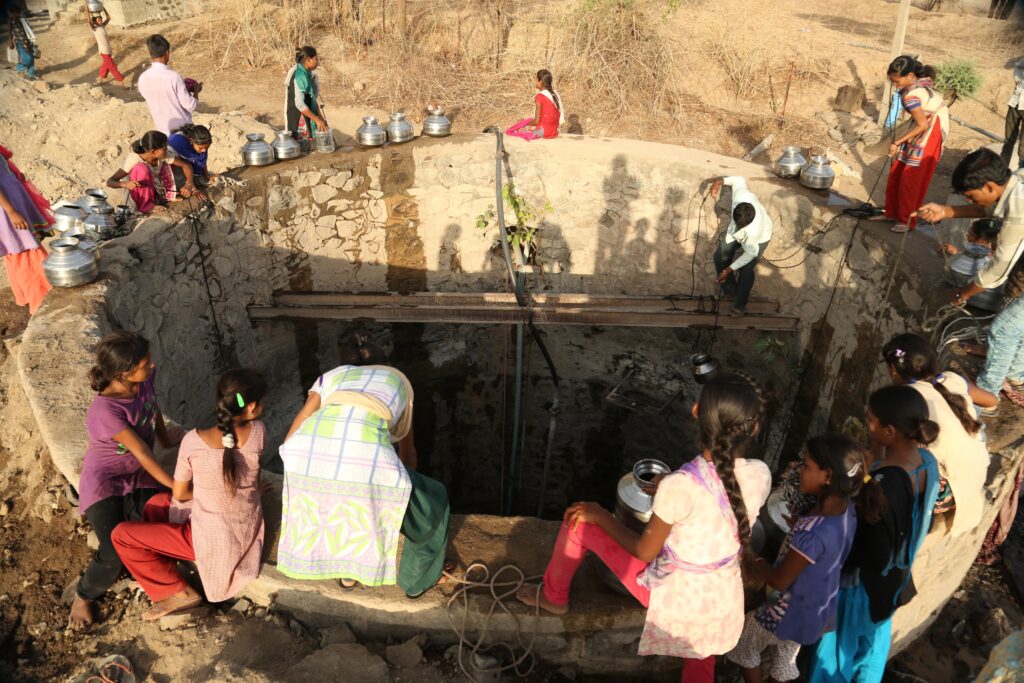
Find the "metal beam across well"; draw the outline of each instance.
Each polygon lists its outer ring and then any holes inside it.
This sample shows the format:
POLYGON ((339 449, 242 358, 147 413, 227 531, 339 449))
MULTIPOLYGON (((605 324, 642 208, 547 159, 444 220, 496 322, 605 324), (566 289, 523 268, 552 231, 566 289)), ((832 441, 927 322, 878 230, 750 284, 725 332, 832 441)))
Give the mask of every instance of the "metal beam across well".
MULTIPOLYGON (((504 324, 525 323, 531 312, 517 305, 513 294, 419 293, 415 294, 365 293, 342 294, 328 293, 284 293, 275 297, 275 306, 249 306, 249 318, 254 321, 319 320, 355 321, 360 320, 399 323, 504 324)), ((751 300, 746 317, 733 318, 726 313, 715 315, 710 301, 687 298, 592 296, 586 295, 535 295, 531 297, 533 322, 539 325, 592 325, 671 328, 692 327, 797 331, 799 320, 795 316, 778 314, 778 303, 751 300)))

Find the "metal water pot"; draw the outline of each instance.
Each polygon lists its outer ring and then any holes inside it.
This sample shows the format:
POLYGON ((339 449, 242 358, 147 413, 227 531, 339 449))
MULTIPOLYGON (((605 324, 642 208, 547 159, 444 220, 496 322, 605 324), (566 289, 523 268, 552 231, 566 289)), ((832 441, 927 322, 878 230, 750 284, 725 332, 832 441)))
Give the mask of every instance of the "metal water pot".
MULTIPOLYGON (((946 278, 951 284, 957 287, 963 287, 973 282, 975 274, 985 267, 990 259, 989 251, 986 247, 967 242, 954 259, 951 260, 946 278)), ((972 307, 988 311, 997 311, 1001 309, 1004 285, 995 288, 986 290, 968 299, 968 304, 972 307)))
POLYGON ((109 238, 117 224, 113 207, 107 205, 98 207, 84 220, 85 229, 96 232, 102 238, 109 238))
POLYGON ((697 384, 703 385, 717 374, 719 370, 719 365, 717 361, 706 354, 702 353, 693 353, 690 358, 692 367, 691 370, 693 377, 697 384))
POLYGON ((835 171, 831 168, 829 159, 823 154, 811 155, 810 161, 801 169, 800 176, 800 183, 806 187, 813 189, 829 189, 833 184, 835 177, 835 171))
POLYGON ((282 130, 275 133, 275 140, 271 145, 278 160, 284 160, 298 158, 301 154, 301 147, 288 130, 282 130))
POLYGON ((103 190, 99 188, 91 188, 86 190, 84 195, 79 201, 80 205, 84 206, 90 212, 94 211, 97 207, 108 206, 108 194, 103 190))
POLYGON ((67 204, 58 208, 53 211, 55 219, 53 230, 59 233, 63 233, 74 228, 84 228, 84 220, 88 213, 83 209, 74 205, 67 204))
POLYGON ((102 3, 98 0, 87 0, 87 8, 89 12, 94 13, 99 13, 103 11, 104 7, 102 3))
POLYGON ((335 151, 336 146, 333 134, 333 129, 329 128, 326 129, 318 128, 314 134, 317 151, 321 153, 330 153, 335 151))
POLYGON ((248 166, 262 166, 272 164, 275 160, 275 153, 273 149, 265 140, 265 135, 261 133, 252 133, 246 135, 247 142, 242 148, 243 163, 248 166))
POLYGON ((779 177, 786 178, 796 178, 800 176, 801 170, 807 163, 802 153, 802 148, 795 146, 787 146, 783 148, 783 152, 775 164, 774 171, 779 177))
POLYGON ((430 115, 424 120, 422 131, 424 135, 435 137, 443 137, 451 134, 452 123, 445 114, 444 109, 439 107, 433 107, 428 109, 430 115))
POLYGON ((44 261, 43 266, 44 274, 51 285, 55 287, 74 287, 89 283, 98 278, 98 267, 95 255, 80 248, 78 239, 72 238, 62 238, 49 243, 50 253, 44 261))
POLYGON ((401 143, 410 140, 414 137, 414 130, 412 124, 405 119, 405 113, 397 112, 390 115, 390 122, 386 127, 388 141, 394 143, 401 143))
POLYGON ((363 125, 358 128, 356 132, 357 141, 364 146, 380 146, 384 144, 387 139, 387 134, 385 130, 379 123, 377 118, 373 116, 363 117, 363 125))
POLYGON ((644 487, 652 485, 656 476, 671 473, 669 466, 657 459, 644 459, 635 463, 631 472, 623 476, 618 483, 615 510, 615 517, 626 526, 638 533, 642 533, 645 525, 649 522, 652 515, 653 497, 644 491, 644 487))

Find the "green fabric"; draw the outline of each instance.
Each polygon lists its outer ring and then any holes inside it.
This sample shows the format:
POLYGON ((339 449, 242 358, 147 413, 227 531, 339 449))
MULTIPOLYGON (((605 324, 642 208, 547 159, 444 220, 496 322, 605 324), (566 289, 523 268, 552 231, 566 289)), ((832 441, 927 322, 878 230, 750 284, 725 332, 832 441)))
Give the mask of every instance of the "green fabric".
MULTIPOLYGON (((305 99, 309 110, 319 116, 319 94, 316 80, 312 78, 312 74, 300 62, 296 67, 294 79, 295 88, 306 95, 305 99)), ((311 136, 316 132, 316 123, 308 118, 306 120, 311 136)))
POLYGON ((404 539, 398 572, 397 583, 407 595, 415 596, 435 585, 442 575, 448 538, 450 507, 446 488, 439 482, 414 471, 407 470, 413 487, 401 528, 404 539))

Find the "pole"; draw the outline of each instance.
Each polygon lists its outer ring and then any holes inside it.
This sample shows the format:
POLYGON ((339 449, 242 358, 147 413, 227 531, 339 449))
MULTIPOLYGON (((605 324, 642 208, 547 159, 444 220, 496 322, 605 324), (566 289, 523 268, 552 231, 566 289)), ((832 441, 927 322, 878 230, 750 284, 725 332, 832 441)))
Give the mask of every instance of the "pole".
MULTIPOLYGON (((901 0, 901 3, 895 32, 890 53, 890 62, 903 53, 906 32, 911 6, 911 0, 901 0)), ((886 77, 883 89, 883 97, 880 103, 877 124, 884 125, 888 112, 888 105, 891 98, 891 84, 886 77)))

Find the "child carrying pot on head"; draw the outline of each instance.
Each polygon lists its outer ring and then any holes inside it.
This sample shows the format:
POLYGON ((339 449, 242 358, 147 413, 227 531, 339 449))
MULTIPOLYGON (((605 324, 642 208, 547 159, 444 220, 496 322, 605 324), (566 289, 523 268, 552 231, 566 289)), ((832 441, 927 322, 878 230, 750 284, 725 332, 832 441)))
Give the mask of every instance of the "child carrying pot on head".
POLYGON ((158 514, 148 521, 127 521, 118 525, 111 536, 118 555, 154 604, 142 617, 147 621, 198 605, 203 598, 181 578, 176 566, 177 560, 195 560, 207 600, 219 603, 232 597, 259 574, 264 528, 260 497, 260 464, 266 432, 260 418, 268 386, 261 373, 246 369, 232 369, 221 375, 216 388, 216 426, 190 431, 182 441, 174 474, 173 496, 176 501, 191 501, 191 517, 183 524, 170 523, 170 499, 164 495, 158 514))
POLYGON ((100 81, 104 80, 108 75, 112 75, 116 81, 124 85, 128 85, 119 71, 117 66, 113 60, 111 49, 105 26, 110 23, 110 17, 103 5, 93 0, 85 4, 84 10, 86 20, 95 37, 99 53, 101 57, 101 64, 98 75, 100 81))
POLYGON ((550 71, 543 69, 537 72, 536 81, 536 87, 539 92, 534 98, 535 104, 535 112, 533 117, 520 120, 505 131, 507 135, 529 140, 557 137, 559 128, 564 121, 563 104, 561 99, 553 87, 553 77, 550 71))
POLYGON ((171 168, 177 168, 184 176, 187 182, 191 181, 193 173, 191 165, 168 153, 168 137, 159 131, 149 131, 131 145, 131 149, 121 166, 107 181, 107 187, 128 190, 130 202, 138 212, 145 214, 164 210, 168 202, 175 200, 177 196, 174 179, 171 168))
POLYGON ((814 506, 794 522, 774 566, 762 558, 757 560, 752 571, 754 583, 766 583, 770 589, 768 601, 761 607, 748 613, 739 643, 726 657, 742 667, 745 683, 759 683, 763 680, 761 666, 763 652, 772 650, 770 676, 773 681, 795 681, 799 676, 796 661, 801 646, 815 644, 822 634, 834 628, 841 567, 849 554, 857 524, 857 508, 863 516, 877 521, 881 514, 883 502, 877 483, 866 477, 867 453, 844 434, 829 433, 811 438, 807 443, 800 468, 800 492, 815 497, 814 506))
POLYGON ((658 482, 651 519, 640 536, 632 532, 596 503, 575 503, 567 511, 541 586, 525 586, 516 594, 520 601, 560 615, 568 613, 571 581, 588 552, 593 552, 617 576, 627 590, 648 610, 638 654, 684 658, 683 683, 713 683, 716 657, 735 647, 744 625, 744 601, 740 566, 750 544, 750 527, 771 490, 771 473, 763 462, 740 457, 759 431, 766 411, 762 390, 752 379, 739 373, 723 373, 707 382, 691 412, 698 422, 702 451, 687 464, 658 482))

